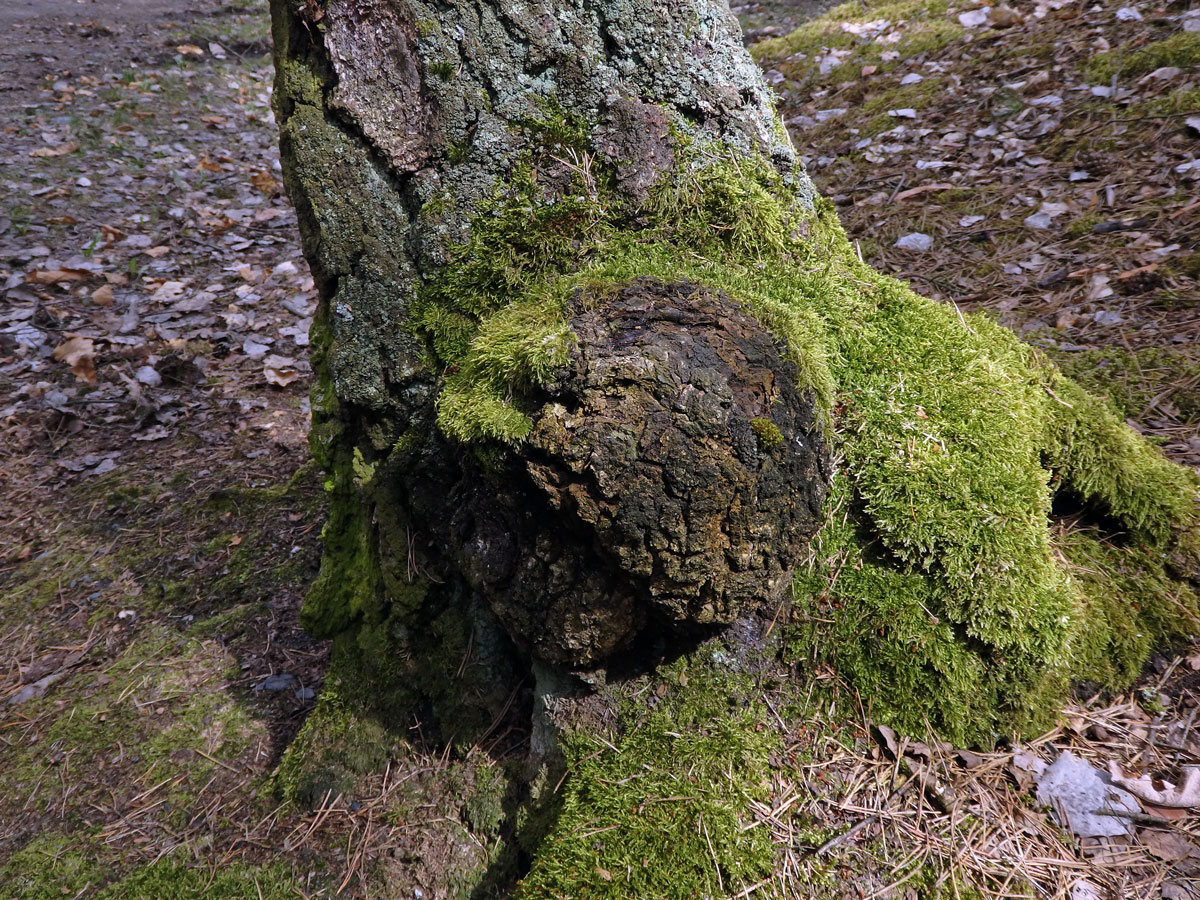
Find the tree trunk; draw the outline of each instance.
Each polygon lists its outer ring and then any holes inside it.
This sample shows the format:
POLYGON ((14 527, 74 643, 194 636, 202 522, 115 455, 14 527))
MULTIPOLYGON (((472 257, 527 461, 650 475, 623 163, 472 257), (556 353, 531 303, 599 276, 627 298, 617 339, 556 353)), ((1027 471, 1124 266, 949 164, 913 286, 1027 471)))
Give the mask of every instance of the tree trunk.
POLYGON ((724 0, 531 0, 527 2, 387 0, 272 1, 283 168, 322 301, 314 333, 313 449, 328 472, 331 509, 323 568, 302 612, 309 630, 339 639, 333 681, 399 726, 418 714, 424 736, 467 747, 534 718, 534 761, 555 756, 554 725, 576 731, 626 713, 579 699, 580 685, 637 677, 678 654, 713 675, 708 686, 780 663, 800 674, 828 664, 875 703, 875 715, 912 730, 929 721, 950 738, 978 743, 1045 724, 1074 678, 1128 683, 1155 643, 1195 628, 1194 479, 1136 437, 1113 413, 996 325, 926 301, 862 263, 803 171, 724 0), (1068 501, 1088 526, 1050 528, 1068 501), (725 649, 692 652, 709 638, 725 649))
MULTIPOLYGON (((522 652, 575 671, 591 671, 631 648, 647 632, 684 635, 738 618, 781 597, 806 543, 819 526, 830 470, 814 389, 799 374, 804 364, 752 309, 711 287, 665 273, 598 284, 554 282, 594 255, 588 240, 603 226, 637 227, 657 215, 670 173, 709 156, 762 167, 801 214, 811 213, 814 193, 777 121, 759 72, 742 49, 725 3, 642 4, 620 11, 553 2, 519 7, 470 2, 446 9, 379 1, 276 10, 280 50, 279 109, 288 186, 304 221, 305 248, 326 301, 314 348, 324 383, 318 394, 318 450, 342 496, 374 505, 369 567, 421 554, 421 566, 481 598, 522 652)), ((367 588, 332 560, 306 611, 313 630, 338 633, 364 601, 351 594, 367 588)))

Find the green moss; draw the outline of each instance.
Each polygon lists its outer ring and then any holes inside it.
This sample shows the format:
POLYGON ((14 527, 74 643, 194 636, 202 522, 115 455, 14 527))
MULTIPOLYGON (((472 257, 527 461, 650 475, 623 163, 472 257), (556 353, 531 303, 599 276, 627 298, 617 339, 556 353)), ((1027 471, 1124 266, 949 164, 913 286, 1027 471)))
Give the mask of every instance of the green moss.
POLYGON ((474 335, 459 364, 446 380, 437 402, 439 424, 446 433, 463 441, 489 439, 512 443, 522 440, 532 426, 531 420, 520 408, 514 394, 547 382, 555 368, 566 363, 571 337, 561 302, 546 299, 529 302, 516 302, 488 317, 474 335))
POLYGON ((1098 396, 1107 397, 1122 416, 1138 419, 1153 412, 1159 405, 1171 405, 1186 422, 1200 421, 1200 355, 1194 347, 1179 346, 1175 347, 1147 347, 1131 349, 1112 347, 1084 351, 1052 352, 1053 358, 1062 371, 1086 389, 1098 396))
POLYGON ((308 808, 339 795, 351 795, 364 776, 382 767, 392 742, 390 735, 378 722, 363 716, 343 701, 335 686, 327 685, 322 692, 317 705, 287 749, 274 776, 276 791, 284 798, 308 808))
POLYGON ((751 421, 751 427, 760 446, 765 449, 769 449, 779 446, 784 440, 783 434, 775 424, 768 419, 756 418, 751 421))
POLYGON ((1089 82, 1106 84, 1115 76, 1119 78, 1134 78, 1148 73, 1158 68, 1167 66, 1186 67, 1200 65, 1200 33, 1182 31, 1137 49, 1119 48, 1093 55, 1085 65, 1085 76, 1089 82))
POLYGON ((324 549, 320 570, 305 598, 300 613, 301 624, 311 634, 321 637, 332 637, 345 631, 375 597, 376 583, 369 541, 370 533, 364 499, 355 484, 354 461, 358 449, 339 446, 331 449, 329 477, 326 483, 331 512, 322 533, 324 549))
POLYGON ((869 0, 854 0, 836 7, 819 17, 805 23, 787 35, 762 41, 751 47, 751 52, 760 64, 776 66, 797 80, 813 79, 826 85, 858 79, 862 65, 874 65, 879 72, 887 72, 901 65, 910 64, 914 58, 936 51, 965 34, 965 29, 947 17, 949 3, 943 1, 899 0, 895 2, 873 2, 869 0), (842 27, 844 23, 864 24, 882 19, 893 23, 892 28, 900 36, 895 44, 883 44, 873 36, 854 36, 842 27), (819 75, 816 58, 831 49, 851 50, 850 55, 826 75, 819 75), (884 60, 882 54, 887 49, 896 50, 900 56, 884 60))
POLYGON ((1064 231, 1065 236, 1069 238, 1078 238, 1087 236, 1091 234, 1093 226, 1099 222, 1104 221, 1104 216, 1097 213, 1088 213, 1073 220, 1064 231))
POLYGON ((107 871, 83 851, 84 844, 80 839, 57 833, 51 832, 37 836, 23 848, 12 854, 0 868, 0 884, 4 885, 11 896, 29 900, 60 900, 64 897, 79 896, 103 883, 107 878, 107 871))
POLYGON ((626 702, 626 730, 611 741, 584 731, 569 733, 563 739, 571 774, 562 790, 557 819, 538 847, 532 869, 521 884, 518 896, 524 899, 598 900, 605 898, 650 897, 672 900, 705 896, 729 896, 770 874, 775 854, 768 832, 748 821, 749 801, 765 796, 769 757, 777 738, 761 729, 767 711, 754 706, 738 709, 738 677, 720 664, 718 653, 707 661, 695 660, 658 675, 674 683, 684 680, 687 686, 674 689, 659 709, 647 715, 644 702, 626 702))
POLYGON ((167 858, 143 867, 96 895, 98 900, 207 900, 214 897, 223 900, 290 900, 298 895, 301 883, 285 865, 279 865, 258 869, 239 864, 209 865, 190 865, 177 859, 167 858))
POLYGON ((1189 254, 1179 261, 1180 270, 1186 275, 1194 279, 1200 280, 1200 250, 1189 254))
POLYGON ((1200 602, 1192 585, 1174 578, 1162 553, 1149 547, 1123 544, 1119 538, 1107 537, 1096 529, 1062 529, 1055 542, 1070 563, 1072 575, 1080 589, 1084 616, 1090 624, 1076 634, 1076 677, 1107 687, 1123 688, 1133 683, 1141 673, 1144 660, 1156 648, 1172 641, 1181 641, 1200 630, 1200 602))
MULTIPOLYGON (((914 84, 897 86, 889 90, 876 93, 872 92, 860 107, 865 114, 885 114, 890 110, 906 108, 921 109, 942 95, 945 80, 934 75, 914 84)), ((893 127, 898 121, 893 119, 893 127)))

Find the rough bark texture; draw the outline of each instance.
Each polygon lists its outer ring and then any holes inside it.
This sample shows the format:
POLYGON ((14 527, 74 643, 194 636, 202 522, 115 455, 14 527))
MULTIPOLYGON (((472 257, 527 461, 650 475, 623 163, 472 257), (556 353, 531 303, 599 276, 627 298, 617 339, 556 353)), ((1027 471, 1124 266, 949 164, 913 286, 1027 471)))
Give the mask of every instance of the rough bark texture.
MULTIPOLYGON (((428 3, 336 1, 298 11, 277 3, 276 26, 280 46, 279 111, 286 172, 324 298, 328 333, 317 359, 330 389, 318 414, 337 432, 327 443, 387 469, 392 504, 425 541, 432 568, 483 597, 519 645, 542 659, 575 669, 596 667, 646 630, 731 622, 781 594, 804 543, 817 529, 830 470, 813 400, 775 335, 726 296, 688 284, 636 283, 598 307, 570 311, 570 362, 520 398, 534 425, 527 442, 479 447, 445 438, 433 423, 445 360, 421 339, 413 308, 423 284, 437 280, 470 241, 472 228, 522 165, 551 203, 588 188, 593 164, 607 172, 606 201, 636 210, 678 162, 679 132, 750 158, 768 158, 803 203, 812 191, 772 116, 768 92, 737 38, 737 27, 724 2, 645 2, 428 3), (547 120, 587 135, 588 151, 572 146, 547 120), (401 438, 418 453, 396 453, 401 438)), ((407 556, 381 532, 376 555, 407 556)), ((464 316, 467 330, 485 317, 464 316)))
POLYGON ((544 659, 569 666, 595 663, 626 647, 650 620, 661 625, 729 623, 782 594, 806 542, 820 525, 829 464, 810 398, 798 389, 796 368, 782 359, 776 340, 730 298, 692 284, 641 280, 622 290, 612 302, 576 314, 570 322, 579 342, 536 417, 522 462, 533 484, 514 476, 503 494, 478 478, 460 511, 454 540, 470 584, 487 597, 504 625, 544 659))

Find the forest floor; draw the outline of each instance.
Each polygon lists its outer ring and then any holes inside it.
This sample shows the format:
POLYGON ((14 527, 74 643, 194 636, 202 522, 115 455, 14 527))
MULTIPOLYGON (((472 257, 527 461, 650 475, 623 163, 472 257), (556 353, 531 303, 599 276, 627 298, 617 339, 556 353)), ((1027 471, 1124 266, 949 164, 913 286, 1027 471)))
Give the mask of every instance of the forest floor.
MULTIPOLYGON (((0 9, 3 60, 0 235, 0 841, 0 898, 381 896, 382 874, 412 897, 449 898, 446 873, 488 865, 490 847, 474 844, 460 798, 447 788, 462 761, 407 750, 350 796, 302 810, 276 800, 271 774, 319 693, 329 648, 299 630, 296 609, 319 559, 323 476, 307 461, 307 333, 316 300, 278 174, 265 3, 245 1, 21 2, 0 9)), ((928 295, 997 317, 1122 408, 1132 425, 1185 465, 1200 465, 1200 21, 1185 5, 1045 0, 989 9, 961 0, 869 2, 802 25, 823 6, 777 0, 738 7, 799 146, 868 262, 911 279, 928 295)), ((790 734, 772 799, 755 814, 779 841, 782 883, 731 888, 731 896, 933 897, 998 896, 1200 898, 1200 803, 1164 806, 1163 782, 1200 760, 1200 654, 1156 657, 1142 682, 1126 696, 1081 696, 1052 734, 991 755, 927 742, 898 745, 868 725, 807 725, 790 734), (1030 793, 1038 769, 1062 753, 1152 776, 1136 813, 1111 838, 1077 837, 1030 793), (907 769, 923 789, 897 788, 907 769)))

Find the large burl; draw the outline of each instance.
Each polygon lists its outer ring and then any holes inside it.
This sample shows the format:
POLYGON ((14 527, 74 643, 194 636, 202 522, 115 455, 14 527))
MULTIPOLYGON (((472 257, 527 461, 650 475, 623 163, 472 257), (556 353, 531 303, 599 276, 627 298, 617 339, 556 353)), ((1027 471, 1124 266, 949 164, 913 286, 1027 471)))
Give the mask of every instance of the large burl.
POLYGON ((549 662, 576 669, 593 668, 651 630, 686 632, 696 626, 729 623, 781 595, 807 540, 819 528, 830 465, 811 394, 797 385, 797 370, 762 324, 728 296, 691 283, 638 279, 603 301, 577 299, 571 325, 578 342, 535 418, 534 430, 503 479, 466 478, 451 536, 462 569, 516 641, 549 662))

